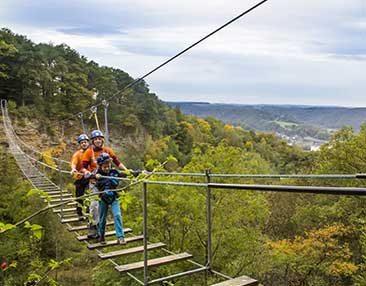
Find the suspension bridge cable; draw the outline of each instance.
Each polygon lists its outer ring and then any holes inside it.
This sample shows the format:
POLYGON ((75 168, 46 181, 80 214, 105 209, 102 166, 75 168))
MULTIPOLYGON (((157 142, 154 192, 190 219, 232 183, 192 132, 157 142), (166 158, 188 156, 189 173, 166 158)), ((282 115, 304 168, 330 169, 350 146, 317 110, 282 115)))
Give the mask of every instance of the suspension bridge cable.
POLYGON ((37 150, 32 146, 24 142, 16 133, 11 123, 10 117, 7 113, 6 116, 4 118, 4 124, 7 124, 7 127, 14 136, 21 144, 22 145, 28 149, 40 155, 62 163, 69 164, 69 162, 65 160, 48 155, 41 152, 37 150))
MULTIPOLYGON (((188 51, 207 39, 231 24, 244 16, 257 8, 269 0, 263 0, 258 3, 227 22, 218 28, 208 34, 202 38, 192 44, 186 48, 170 58, 158 66, 154 68, 139 78, 135 79, 120 90, 105 100, 109 101, 111 100, 129 88, 137 84, 150 75, 163 67, 175 59, 179 57, 188 51)), ((88 112, 90 110, 86 110, 80 112, 60 121, 61 122, 71 119, 78 115, 88 112)), ((94 105, 96 108, 104 103, 100 102, 94 105)))

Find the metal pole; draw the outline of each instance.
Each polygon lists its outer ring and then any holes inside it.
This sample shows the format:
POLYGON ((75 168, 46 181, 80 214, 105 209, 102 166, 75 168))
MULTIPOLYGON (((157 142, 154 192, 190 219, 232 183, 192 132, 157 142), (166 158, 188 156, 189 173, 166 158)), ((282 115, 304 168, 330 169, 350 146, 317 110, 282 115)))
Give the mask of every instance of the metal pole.
POLYGON ((103 100, 102 103, 104 107, 104 114, 105 130, 105 143, 107 147, 109 144, 109 137, 108 124, 107 113, 108 115, 107 111, 109 104, 106 100, 103 100))
POLYGON ((83 114, 81 111, 78 115, 81 121, 82 129, 83 129, 83 133, 86 134, 86 131, 83 119, 83 114))
POLYGON ((147 219, 147 185, 144 181, 143 186, 143 237, 144 257, 144 286, 147 286, 148 284, 148 262, 147 264, 148 258, 147 244, 148 238, 147 219))
POLYGON ((212 268, 212 223, 211 202, 211 189, 209 185, 211 181, 210 176, 210 169, 206 169, 207 187, 206 189, 207 193, 206 199, 207 217, 207 257, 206 266, 209 272, 212 268))
MULTIPOLYGON (((59 181, 60 195, 61 203, 63 200, 63 186, 62 173, 60 163, 58 165, 59 177, 59 181)), ((61 220, 63 220, 63 204, 61 204, 60 209, 61 220)))

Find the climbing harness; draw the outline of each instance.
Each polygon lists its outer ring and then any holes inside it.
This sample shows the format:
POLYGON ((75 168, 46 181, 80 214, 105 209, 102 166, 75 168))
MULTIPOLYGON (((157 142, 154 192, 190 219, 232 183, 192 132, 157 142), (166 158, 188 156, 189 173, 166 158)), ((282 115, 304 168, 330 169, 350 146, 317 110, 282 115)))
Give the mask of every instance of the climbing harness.
POLYGON ((97 106, 93 106, 90 108, 91 114, 91 115, 89 119, 94 116, 94 117, 96 124, 98 130, 100 130, 99 123, 97 115, 97 106))

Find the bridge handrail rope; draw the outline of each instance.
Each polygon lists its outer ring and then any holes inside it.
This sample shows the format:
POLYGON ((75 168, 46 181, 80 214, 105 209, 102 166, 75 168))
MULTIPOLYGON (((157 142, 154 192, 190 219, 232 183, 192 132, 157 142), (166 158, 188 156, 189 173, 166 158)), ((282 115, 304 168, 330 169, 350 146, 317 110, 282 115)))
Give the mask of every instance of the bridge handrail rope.
MULTIPOLYGON (((366 174, 362 173, 350 174, 290 174, 218 174, 212 173, 209 175, 213 178, 236 178, 259 179, 366 179, 366 174)), ((21 139, 19 137, 12 126, 10 118, 7 113, 7 109, 5 108, 6 119, 7 119, 9 123, 9 127, 16 138, 20 143, 28 149, 41 156, 49 158, 69 165, 69 162, 65 160, 47 155, 37 150, 33 147, 27 144, 21 139)), ((154 175, 159 176, 178 176, 201 177, 206 177, 206 173, 194 173, 172 172, 154 172, 154 175)), ((33 161, 41 163, 46 167, 55 168, 38 160, 33 157, 31 157, 33 161)), ((69 170, 60 170, 64 173, 69 173, 69 170)), ((1 100, 2 104, 6 104, 6 100, 1 100)), ((116 178, 117 180, 121 180, 123 178, 116 178)), ((151 172, 145 171, 148 175, 151 172)))
MULTIPOLYGON (((235 178, 262 179, 266 178, 271 179, 292 179, 296 178, 301 179, 362 179, 366 178, 366 174, 359 173, 357 174, 322 174, 318 175, 306 174, 294 174, 290 175, 286 174, 217 174, 211 173, 209 176, 219 178, 235 178)), ((69 164, 69 162, 61 159, 46 155, 39 151, 38 151, 33 147, 27 144, 23 141, 17 136, 13 127, 12 127, 10 118, 7 116, 9 123, 9 127, 16 138, 19 141, 26 147, 30 150, 42 156, 47 157, 60 161, 64 163, 69 164)), ((190 173, 168 172, 155 172, 152 174, 159 176, 178 176, 201 177, 206 177, 206 173, 190 173)), ((55 169, 55 168, 42 162, 27 154, 27 156, 33 160, 33 161, 38 162, 47 167, 55 169)), ((65 170, 60 170, 64 173, 69 173, 69 171, 65 170)), ((2 103, 6 104, 6 100, 1 100, 2 103)), ((121 180, 123 178, 116 178, 117 180, 121 180)), ((148 175, 151 172, 145 171, 148 175)))
MULTIPOLYGON (((11 120, 8 114, 7 109, 8 108, 3 109, 5 110, 4 114, 5 114, 4 122, 8 123, 7 124, 7 126, 13 134, 14 136, 21 144, 22 145, 28 149, 44 157, 46 157, 59 162, 62 163, 70 165, 69 164, 69 162, 60 158, 58 158, 45 154, 40 151, 37 150, 32 146, 24 142, 16 133, 12 125, 11 120)), ((4 101, 4 104, 6 104, 6 101, 4 101)))
MULTIPOLYGON (((217 174, 211 173, 209 177, 224 178, 228 178, 232 177, 237 178, 264 179, 262 178, 275 179, 289 179, 293 178, 302 179, 366 179, 366 174, 361 173, 357 174, 340 174, 308 175, 301 175, 303 174, 295 175, 291 175, 281 174, 277 175, 265 174, 217 174)), ((142 171, 143 173, 152 175, 161 176, 178 176, 201 177, 206 177, 206 173, 185 173, 163 172, 154 172, 142 171)), ((47 164, 25 153, 25 157, 26 156, 33 161, 39 163, 48 168, 59 171, 59 169, 53 166, 47 164)), ((126 180, 126 178, 117 177, 101 176, 101 178, 112 178, 118 180, 126 180)), ((71 171, 61 169, 61 173, 69 174, 71 171)), ((83 173, 77 172, 77 174, 83 175, 83 173)), ((158 182, 163 182, 162 180, 158 182)))

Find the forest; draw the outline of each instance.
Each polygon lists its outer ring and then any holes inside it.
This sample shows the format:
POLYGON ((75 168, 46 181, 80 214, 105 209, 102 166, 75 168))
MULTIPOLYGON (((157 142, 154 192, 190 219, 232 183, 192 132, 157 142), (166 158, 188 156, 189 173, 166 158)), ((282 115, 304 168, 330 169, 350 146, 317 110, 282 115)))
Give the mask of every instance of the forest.
MULTIPOLYGON (((271 133, 258 132, 227 124, 211 116, 203 118, 183 114, 179 107, 170 107, 159 99, 144 81, 125 89, 134 79, 125 71, 100 65, 65 45, 37 44, 7 29, 1 29, 0 34, 0 98, 8 100, 8 107, 15 131, 22 140, 44 154, 69 160, 77 148, 76 138, 83 130, 77 113, 114 96, 108 107, 108 119, 110 134, 110 145, 129 169, 150 169, 151 162, 170 172, 203 173, 209 168, 212 174, 350 174, 363 173, 366 168, 366 126, 361 125, 357 132, 350 127, 345 127, 333 134, 330 140, 316 152, 305 151, 297 146, 291 146, 271 133), (163 164, 169 157, 175 159, 163 164)), ((213 228, 213 268, 230 276, 247 275, 259 280, 260 285, 316 286, 366 285, 366 250, 365 201, 363 197, 229 190, 212 190, 213 228)), ((0 285, 34 285, 33 281, 39 281, 38 285, 139 285, 130 278, 116 272, 110 262, 98 260, 97 255, 75 239, 50 211, 35 217, 28 223, 12 229, 7 228, 40 209, 44 204, 40 196, 28 194, 32 187, 23 177, 9 151, 5 134, 0 132, 0 182, 2 198, 0 202, 0 285)), ((150 240, 164 242, 169 250, 175 252, 186 251, 193 254, 195 260, 204 264, 206 253, 206 227, 204 190, 191 187, 157 186, 149 186, 148 200, 150 240)), ((213 178, 213 182, 284 185, 365 187, 365 181, 361 179, 275 179, 213 178)), ((128 189, 120 198, 124 224, 139 233, 142 225, 141 186, 137 185, 128 189)), ((196 274, 160 284, 165 285, 209 285, 218 281, 218 277, 196 274)), ((177 272, 185 263, 152 270, 151 275, 158 277, 177 272)), ((184 182, 201 182, 200 178, 151 176, 156 180, 168 180, 184 182)), ((83 118, 88 132, 96 128, 95 122, 88 111, 83 118)), ((65 188, 74 191, 72 177, 65 175, 65 188)), ((141 259, 140 254, 127 258, 120 258, 119 263, 141 259)), ((103 108, 98 108, 98 115, 103 130, 103 108)), ((55 164, 48 157, 38 156, 48 164, 55 164)), ((48 173, 52 179, 57 180, 57 175, 48 173)))

